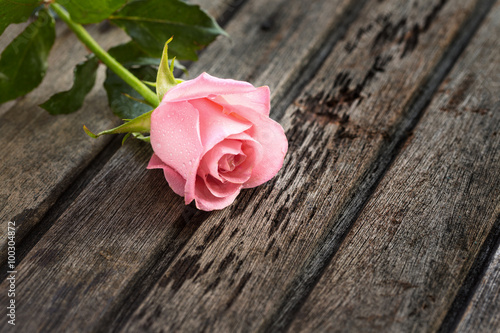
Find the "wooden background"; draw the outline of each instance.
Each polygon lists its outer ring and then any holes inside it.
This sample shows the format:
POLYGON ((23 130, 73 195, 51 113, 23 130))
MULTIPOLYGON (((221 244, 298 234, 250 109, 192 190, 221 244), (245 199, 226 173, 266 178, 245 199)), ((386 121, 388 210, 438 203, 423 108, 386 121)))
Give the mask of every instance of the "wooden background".
MULTIPOLYGON (((110 112, 102 85, 103 72, 81 111, 71 115, 53 117, 37 106, 53 93, 63 90, 72 83, 72 69, 87 52, 64 25, 57 23, 58 38, 51 54, 49 71, 41 86, 25 97, 0 105, 0 151, 1 283, 0 306, 7 307, 6 233, 8 220, 17 222, 16 327, 8 326, 5 314, 0 322, 1 331, 40 332, 275 332, 287 331, 406 332, 496 332, 500 331, 500 5, 491 0, 384 0, 196 0, 222 24, 232 38, 221 38, 201 53, 200 60, 189 67, 190 79, 205 71, 217 77, 240 79, 272 88, 272 117, 284 126, 290 146, 283 169, 272 181, 255 189, 245 190, 228 209, 207 213, 188 206, 168 188, 161 171, 145 170, 152 149, 145 143, 129 141, 122 147, 119 137, 88 138, 81 128, 84 123, 97 132, 120 123, 110 112)), ((87 28, 105 48, 127 40, 126 34, 106 24, 87 28)), ((12 25, 0 39, 0 51, 23 27, 12 25)))

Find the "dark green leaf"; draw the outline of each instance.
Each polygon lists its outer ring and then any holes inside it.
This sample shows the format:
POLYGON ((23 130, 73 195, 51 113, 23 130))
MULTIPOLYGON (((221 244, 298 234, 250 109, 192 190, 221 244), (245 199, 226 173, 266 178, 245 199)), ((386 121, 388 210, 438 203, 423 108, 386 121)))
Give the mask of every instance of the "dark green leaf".
MULTIPOLYGON (((123 119, 132 119, 151 110, 151 106, 133 100, 133 98, 140 100, 144 98, 127 84, 113 72, 107 69, 104 85, 107 92, 109 105, 114 113, 123 119)), ((121 63, 141 80, 152 81, 156 80, 156 66, 160 64, 160 59, 151 57, 139 48, 135 42, 132 41, 127 43, 116 46, 110 49, 108 53, 121 63)))
POLYGON ((25 22, 29 17, 37 6, 38 6, 43 2, 39 0, 0 0, 0 35, 3 33, 6 27, 13 23, 18 23, 25 22))
POLYGON ((112 13, 119 9, 129 1, 127 0, 56 0, 56 2, 64 6, 69 13, 73 21, 83 24, 97 23, 108 18, 112 13))
POLYGON ((170 56, 178 59, 197 60, 196 51, 209 44, 219 35, 225 33, 215 20, 197 6, 188 4, 180 0, 138 0, 129 3, 111 17, 111 21, 126 31, 139 46, 148 53, 155 57, 161 57, 165 41, 173 36, 174 40, 170 45, 170 56))
MULTIPOLYGON (((151 107, 142 103, 132 100, 134 98, 140 100, 144 98, 134 90, 108 68, 104 85, 107 92, 109 104, 114 113, 123 119, 131 119, 149 111, 151 107)), ((148 82, 156 82, 157 76, 157 68, 160 63, 160 58, 154 58, 147 54, 139 48, 135 42, 132 41, 112 48, 107 52, 121 63, 141 80, 148 82)), ((175 67, 185 71, 185 67, 176 62, 175 67)))
POLYGON ((54 115, 59 114, 68 114, 76 111, 80 109, 86 96, 91 90, 95 83, 97 69, 99 64, 98 59, 92 54, 87 60, 77 65, 74 71, 74 82, 72 87, 70 90, 58 93, 54 95, 48 100, 42 104, 40 106, 49 112, 49 113, 54 115))
MULTIPOLYGON (((108 53, 123 65, 127 67, 134 66, 145 66, 143 65, 160 66, 160 58, 156 58, 151 56, 145 53, 135 42, 131 41, 127 43, 121 44, 110 49, 108 53)), ((187 70, 186 67, 177 61, 174 63, 174 67, 182 71, 187 74, 187 70)), ((171 62, 169 60, 169 65, 171 62)))
POLYGON ((38 19, 32 23, 17 37, 7 47, 3 52, 0 59, 0 104, 26 94, 39 85, 44 78, 47 67, 47 59, 55 38, 54 20, 45 9, 39 12, 38 19))
POLYGON ((160 58, 152 57, 143 51, 135 42, 132 41, 127 43, 116 46, 110 49, 108 53, 124 66, 139 65, 149 65, 158 66, 160 63, 160 58))
MULTIPOLYGON (((133 119, 151 110, 151 106, 135 101, 125 95, 129 95, 137 99, 142 99, 143 97, 127 84, 111 70, 107 69, 105 83, 104 81, 104 86, 107 92, 109 105, 114 113, 122 119, 133 119)), ((129 68, 130 71, 141 80, 152 81, 156 80, 156 68, 149 66, 142 66, 135 68, 129 68)))

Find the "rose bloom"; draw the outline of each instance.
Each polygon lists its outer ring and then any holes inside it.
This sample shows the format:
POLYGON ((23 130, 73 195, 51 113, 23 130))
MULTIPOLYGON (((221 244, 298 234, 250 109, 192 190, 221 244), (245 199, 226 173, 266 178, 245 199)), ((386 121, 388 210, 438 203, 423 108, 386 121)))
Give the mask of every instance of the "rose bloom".
POLYGON ((242 189, 255 187, 271 179, 281 169, 288 146, 288 143, 281 125, 269 118, 270 102, 270 92, 267 86, 256 88, 250 83, 228 79, 219 79, 204 73, 195 79, 183 82, 170 89, 164 96, 162 102, 152 113, 150 137, 154 152, 147 169, 163 169, 165 178, 174 192, 184 197, 186 205, 195 200, 197 209, 209 211, 224 208, 231 204, 242 189))

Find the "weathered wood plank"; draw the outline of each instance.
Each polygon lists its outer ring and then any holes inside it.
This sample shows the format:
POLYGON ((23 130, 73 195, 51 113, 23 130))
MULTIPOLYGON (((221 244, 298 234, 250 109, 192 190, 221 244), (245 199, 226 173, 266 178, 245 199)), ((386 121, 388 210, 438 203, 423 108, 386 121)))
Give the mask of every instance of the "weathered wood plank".
POLYGON ((190 0, 189 3, 196 4, 200 6, 204 10, 217 19, 218 22, 226 22, 228 16, 232 15, 238 8, 240 6, 246 1, 244 0, 219 0, 215 1, 199 0, 190 0))
MULTIPOLYGON (((54 93, 67 89, 72 83, 73 78, 72 69, 88 53, 71 32, 61 24, 58 24, 58 37, 49 58, 49 69, 43 83, 35 90, 26 96, 17 100, 0 118, 0 153, 2 157, 2 171, 0 175, 0 218, 4 221, 16 221, 16 241, 19 242, 40 219, 63 191, 108 142, 110 138, 99 141, 89 140, 81 128, 83 124, 96 124, 103 128, 116 125, 120 121, 110 112, 102 85, 104 71, 100 68, 96 85, 87 98, 84 107, 78 112, 70 115, 52 116, 38 106, 54 93)), ((92 26, 89 30, 101 44, 107 47, 117 42, 126 40, 125 36, 117 29, 104 33, 100 31, 98 26, 92 26)), ((0 255, 5 261, 6 237, 7 229, 3 227, 0 231, 0 255)))
MULTIPOLYGON (((59 330, 100 329, 116 325, 139 305, 134 299, 141 296, 140 283, 153 277, 151 287, 168 264, 208 214, 194 213, 192 207, 184 208, 182 199, 171 192, 160 173, 144 170, 152 150, 138 144, 122 147, 72 205, 57 221, 19 265, 18 296, 19 303, 18 320, 23 329, 59 330), (57 308, 58 317, 48 315, 57 308), (152 273, 158 266, 160 270, 159 274, 152 273), (161 265, 155 266, 159 258, 161 265)), ((204 68, 214 75, 244 79, 254 74, 254 82, 265 82, 279 91, 301 81, 281 82, 285 78, 295 77, 290 73, 299 73, 325 42, 334 28, 344 20, 343 13, 356 1, 317 1, 305 2, 298 0, 258 0, 245 5, 226 29, 234 37, 230 50, 224 40, 219 41, 205 51, 193 70, 204 68), (269 60, 281 55, 281 63, 267 67, 263 63, 260 71, 255 71, 253 59, 269 60), (261 29, 261 23, 273 12, 274 25, 261 29)))
POLYGON ((197 230, 141 305, 131 317, 124 331, 273 331, 281 327, 276 319, 286 320, 287 307, 296 304, 295 293, 304 293, 313 278, 309 277, 323 266, 310 268, 323 246, 334 247, 340 240, 390 158, 403 134, 429 98, 426 84, 435 88, 444 75, 445 68, 463 46, 466 38, 453 43, 456 37, 476 25, 482 16, 476 11, 477 0, 448 3, 437 1, 416 2, 396 1, 372 1, 367 4, 349 30, 343 41, 336 46, 314 79, 304 91, 296 106, 291 106, 282 121, 292 146, 283 170, 275 180, 266 186, 245 193, 231 209, 212 214, 197 230))
MULTIPOLYGON (((18 243, 34 227, 62 193, 109 142, 110 137, 105 137, 99 140, 89 140, 82 129, 83 123, 96 130, 110 128, 120 123, 119 119, 111 113, 102 84, 104 77, 104 68, 100 68, 98 79, 93 91, 87 96, 83 109, 72 115, 51 116, 38 106, 54 93, 64 90, 73 83, 73 67, 79 62, 85 59, 86 49, 63 23, 59 22, 57 26, 58 37, 49 58, 49 69, 43 83, 33 92, 15 102, 6 103, 0 110, 0 153, 2 157, 2 172, 0 176, 0 218, 4 221, 16 221, 16 239, 18 243)), ((89 31, 105 49, 130 39, 119 28, 111 28, 107 25, 89 26, 89 31)), ((219 1, 198 0, 195 2, 203 7, 208 4, 208 11, 220 16, 228 6, 234 6, 232 1, 219 1)), ((0 40, 3 45, 7 45, 24 26, 11 26, 0 40)), ((1 228, 0 233, 0 255, 5 261, 6 237, 7 228, 1 228)))
MULTIPOLYGON (((499 49, 500 19, 500 4, 497 4, 442 86, 408 141, 357 220, 330 264, 289 328, 290 332, 309 331, 344 331, 355 332, 378 331, 401 332, 432 332, 438 329, 480 248, 500 214, 500 130, 499 69, 500 53, 491 51, 499 49)), ((475 297, 461 327, 462 331, 473 332, 498 331, 498 312, 488 312, 498 309, 498 276, 499 262, 494 262, 479 292, 475 297), (479 301, 483 302, 478 312, 474 311, 479 301)))
MULTIPOLYGON (((483 278, 477 288, 469 304, 456 329, 457 332, 497 332, 500 326, 500 247, 498 242, 496 252, 483 278)), ((500 216, 500 211, 498 211, 496 216, 500 216)))
MULTIPOLYGON (((322 49, 328 51, 330 46, 336 41, 329 38, 334 34, 338 39, 337 30, 344 29, 345 16, 350 15, 363 5, 364 1, 358 1, 357 4, 346 0, 337 0, 328 2, 323 0, 314 0, 306 3, 302 2, 293 3, 281 1, 274 1, 265 6, 259 2, 254 5, 244 7, 248 13, 235 17, 230 27, 230 38, 220 39, 217 47, 210 47, 205 50, 204 55, 205 61, 193 64, 189 70, 189 78, 193 78, 204 72, 227 78, 234 78, 250 82, 256 86, 266 85, 270 87, 273 107, 294 87, 305 80, 299 76, 309 69, 307 65, 316 60, 311 57, 322 49)), ((272 110, 272 116, 276 118, 281 115, 272 110)))

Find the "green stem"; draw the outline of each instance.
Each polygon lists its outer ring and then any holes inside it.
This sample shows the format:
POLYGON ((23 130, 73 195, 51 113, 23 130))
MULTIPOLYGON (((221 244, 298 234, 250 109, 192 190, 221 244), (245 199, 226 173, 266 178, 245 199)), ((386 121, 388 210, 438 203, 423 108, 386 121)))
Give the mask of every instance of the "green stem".
POLYGON ((52 3, 50 6, 57 14, 70 28, 76 35, 80 41, 84 44, 109 68, 140 94, 149 104, 155 107, 159 106, 159 100, 157 95, 151 90, 140 80, 130 72, 104 50, 80 24, 74 22, 70 17, 68 12, 58 4, 52 3))

